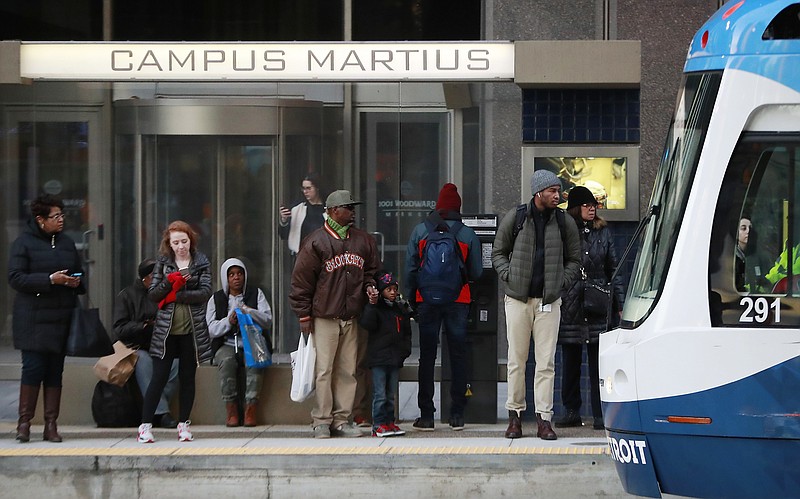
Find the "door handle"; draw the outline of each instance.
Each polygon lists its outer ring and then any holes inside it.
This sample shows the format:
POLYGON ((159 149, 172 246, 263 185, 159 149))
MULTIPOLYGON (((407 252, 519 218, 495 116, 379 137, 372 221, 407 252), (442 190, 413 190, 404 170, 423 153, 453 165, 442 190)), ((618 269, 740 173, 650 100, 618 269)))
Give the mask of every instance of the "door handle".
POLYGON ((385 239, 384 233, 376 231, 374 232, 370 232, 370 234, 374 236, 380 243, 380 253, 381 261, 382 263, 384 261, 385 239))
MULTIPOLYGON (((82 235, 83 257, 84 264, 90 264, 95 262, 89 258, 89 235, 95 231, 91 229, 90 230, 84 231, 82 235)), ((86 270, 88 273, 88 267, 86 270)))

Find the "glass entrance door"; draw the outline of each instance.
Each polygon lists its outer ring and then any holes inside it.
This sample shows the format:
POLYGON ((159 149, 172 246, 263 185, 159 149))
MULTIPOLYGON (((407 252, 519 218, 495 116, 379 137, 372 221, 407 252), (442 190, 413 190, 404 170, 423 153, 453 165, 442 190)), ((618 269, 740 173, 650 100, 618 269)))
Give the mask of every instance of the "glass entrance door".
POLYGON ((288 305, 288 291, 292 260, 285 243, 278 235, 278 207, 294 199, 302 178, 310 172, 323 173, 321 151, 323 141, 322 105, 315 102, 253 99, 164 99, 115 102, 117 124, 115 190, 118 222, 115 233, 115 254, 121 280, 115 284, 118 289, 127 285, 141 259, 157 255, 163 229, 173 220, 180 219, 190 224, 199 235, 199 249, 211 259, 214 290, 220 289, 223 277, 218 273, 224 259, 234 257, 242 259, 248 267, 248 286, 259 286, 265 293, 273 311, 274 323, 273 341, 278 352, 291 352, 297 345, 297 322, 288 305))
POLYGON ((407 242, 412 230, 435 206, 439 191, 452 175, 452 159, 450 155, 450 113, 444 112, 362 112, 360 122, 360 154, 361 192, 365 193, 366 208, 356 213, 362 218, 361 225, 375 234, 379 244, 383 249, 383 260, 385 268, 393 272, 402 280, 407 242))
MULTIPOLYGON (((72 238, 82 256, 90 302, 101 310, 106 324, 110 322, 111 300, 110 266, 111 252, 105 228, 110 222, 110 197, 101 194, 109 190, 110 181, 108 169, 102 169, 99 122, 99 112, 74 109, 39 108, 7 110, 3 117, 5 124, 0 151, 6 164, 0 176, 5 184, 17 187, 4 190, 12 195, 3 200, 2 216, 5 228, 0 246, 0 264, 6 270, 9 245, 20 233, 30 216, 30 202, 41 193, 50 193, 62 197, 66 217, 64 232, 72 238)), ((7 285, 0 292, 0 310, 7 326, 1 329, 11 335, 10 320, 13 296, 7 285)))

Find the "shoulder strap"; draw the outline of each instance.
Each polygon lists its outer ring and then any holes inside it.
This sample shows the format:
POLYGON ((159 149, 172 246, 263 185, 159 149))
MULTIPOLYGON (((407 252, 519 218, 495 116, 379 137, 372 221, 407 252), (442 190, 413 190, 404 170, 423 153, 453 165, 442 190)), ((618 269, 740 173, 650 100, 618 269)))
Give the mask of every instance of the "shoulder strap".
POLYGON ((567 245, 566 240, 565 217, 565 213, 563 209, 555 208, 555 214, 556 220, 559 227, 562 242, 563 260, 565 264, 567 260, 567 245))
POLYGON ((521 204, 516 207, 515 223, 512 232, 513 239, 517 236, 524 226, 525 221, 527 217, 528 208, 527 204, 521 204))

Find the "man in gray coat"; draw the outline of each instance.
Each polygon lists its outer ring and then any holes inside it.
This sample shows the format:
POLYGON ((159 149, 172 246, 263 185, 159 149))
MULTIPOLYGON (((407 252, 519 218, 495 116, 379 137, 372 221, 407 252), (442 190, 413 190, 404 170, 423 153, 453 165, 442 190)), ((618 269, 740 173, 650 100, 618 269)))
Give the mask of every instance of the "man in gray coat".
POLYGON ((535 368, 533 387, 538 437, 548 441, 558 439, 550 424, 553 414, 554 368, 560 318, 561 292, 578 277, 580 270, 580 238, 574 219, 557 207, 560 199, 561 183, 555 174, 546 170, 537 170, 531 177, 532 198, 521 230, 515 235, 516 209, 509 210, 499 225, 492 253, 492 261, 505 290, 505 306, 508 346, 507 368, 509 425, 505 433, 505 438, 520 438, 522 434, 520 415, 526 409, 525 388, 525 370, 531 338, 534 342, 535 368))

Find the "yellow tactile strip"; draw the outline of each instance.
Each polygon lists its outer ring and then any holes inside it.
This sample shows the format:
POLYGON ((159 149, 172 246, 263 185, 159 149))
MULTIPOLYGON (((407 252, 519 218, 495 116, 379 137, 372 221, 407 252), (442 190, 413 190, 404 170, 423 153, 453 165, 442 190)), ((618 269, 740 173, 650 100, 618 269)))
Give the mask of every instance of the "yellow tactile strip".
POLYGON ((278 455, 609 455, 607 447, 459 447, 355 447, 324 447, 312 446, 310 447, 208 447, 160 448, 156 447, 114 448, 89 447, 83 448, 13 448, 0 449, 0 457, 51 457, 84 456, 204 456, 223 455, 227 456, 278 455))

